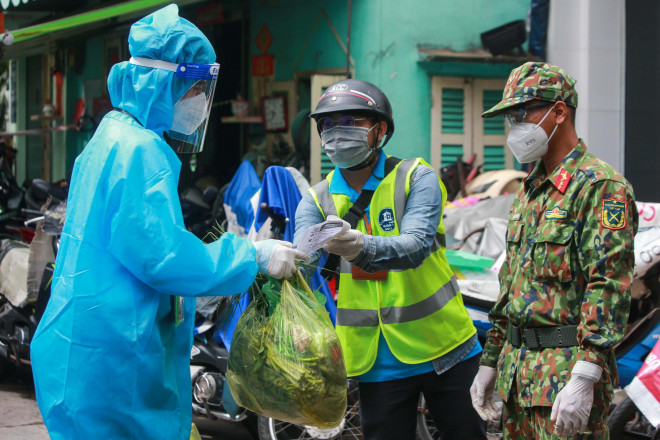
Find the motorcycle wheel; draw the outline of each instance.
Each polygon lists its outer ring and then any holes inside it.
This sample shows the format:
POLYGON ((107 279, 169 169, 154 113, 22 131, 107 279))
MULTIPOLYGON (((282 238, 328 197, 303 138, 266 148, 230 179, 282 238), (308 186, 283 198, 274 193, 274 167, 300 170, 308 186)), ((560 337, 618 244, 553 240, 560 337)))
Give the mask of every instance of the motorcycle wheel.
POLYGON ((359 395, 357 382, 350 380, 348 381, 347 402, 347 408, 344 418, 338 427, 334 429, 324 430, 309 426, 299 425, 262 416, 259 416, 258 424, 259 428, 259 440, 307 440, 324 439, 337 440, 362 440, 362 436, 359 412, 359 395))
POLYGON ((420 394, 418 406, 417 421, 417 431, 416 440, 440 440, 441 438, 434 421, 430 414, 423 395, 424 394, 420 394))
POLYGON ((610 439, 615 440, 651 439, 654 440, 660 438, 660 432, 655 429, 641 413, 637 408, 631 399, 628 397, 615 407, 608 416, 607 423, 610 433, 610 439))

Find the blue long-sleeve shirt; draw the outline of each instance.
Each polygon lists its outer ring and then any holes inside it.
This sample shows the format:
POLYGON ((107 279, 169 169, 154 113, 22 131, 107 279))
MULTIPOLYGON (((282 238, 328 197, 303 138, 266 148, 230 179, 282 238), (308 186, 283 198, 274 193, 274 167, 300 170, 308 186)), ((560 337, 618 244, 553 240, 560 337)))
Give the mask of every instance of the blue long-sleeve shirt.
MULTIPOLYGON (((363 249, 351 263, 368 272, 396 269, 408 269, 418 267, 430 253, 442 211, 440 186, 435 172, 429 166, 419 166, 412 172, 410 190, 398 236, 385 237, 365 235, 363 249)), ((376 361, 371 370, 361 376, 360 380, 367 382, 376 382, 403 378, 425 373, 435 370, 439 374, 447 370, 463 360, 481 353, 481 347, 477 340, 476 335, 452 351, 433 361, 419 364, 406 364, 401 362, 393 355, 381 332, 376 361)), ((294 245, 298 243, 307 228, 325 220, 310 193, 305 193, 296 211, 294 245)), ((354 204, 360 194, 346 182, 339 168, 335 168, 335 172, 329 188, 330 193, 347 195, 354 204)), ((380 154, 374 171, 363 187, 364 190, 375 190, 384 177, 386 155, 380 154)), ((314 262, 318 260, 322 251, 317 251, 311 257, 314 262)))

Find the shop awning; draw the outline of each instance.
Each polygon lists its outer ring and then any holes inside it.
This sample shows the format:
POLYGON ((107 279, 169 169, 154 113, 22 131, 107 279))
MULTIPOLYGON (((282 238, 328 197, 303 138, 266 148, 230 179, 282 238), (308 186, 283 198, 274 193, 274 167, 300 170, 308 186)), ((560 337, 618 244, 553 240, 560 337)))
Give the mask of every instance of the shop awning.
MULTIPOLYGON (((119 25, 123 22, 137 18, 172 2, 172 0, 133 0, 105 7, 44 23, 15 30, 7 29, 14 37, 14 44, 6 48, 4 58, 15 58, 38 52, 43 52, 46 45, 55 40, 68 37, 98 28, 105 24, 119 25)), ((177 5, 182 6, 200 2, 204 0, 178 0, 177 5)))
MULTIPOLYGON (((29 0, 0 0, 0 7, 2 7, 2 9, 6 9, 10 7, 11 4, 15 7, 19 6, 21 4, 27 4, 29 0)), ((36 1, 34 0, 33 0, 31 1, 36 1)))

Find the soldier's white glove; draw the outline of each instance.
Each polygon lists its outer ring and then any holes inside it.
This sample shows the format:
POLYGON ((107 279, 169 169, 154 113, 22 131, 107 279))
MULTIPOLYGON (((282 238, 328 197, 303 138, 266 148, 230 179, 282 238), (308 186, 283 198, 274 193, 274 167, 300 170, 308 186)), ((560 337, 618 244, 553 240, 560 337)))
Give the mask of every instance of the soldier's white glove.
POLYGON ((566 437, 571 436, 586 430, 589 417, 593 403, 593 391, 594 385, 600 378, 602 370, 599 366, 589 362, 583 361, 578 361, 571 371, 571 378, 568 383, 558 394, 552 408, 551 416, 551 420, 555 425, 555 434, 561 437, 566 437))
POLYGON ((473 406, 481 418, 485 421, 495 421, 498 417, 500 411, 494 401, 494 392, 496 377, 496 370, 492 367, 481 365, 471 387, 470 392, 473 406))
POLYGON ((305 253, 292 248, 292 243, 286 241, 272 240, 264 240, 253 243, 257 251, 256 256, 259 272, 263 273, 278 279, 285 278, 289 278, 296 273, 296 261, 304 260, 308 261, 309 257, 305 253))
POLYGON ((350 224, 347 222, 335 216, 329 215, 327 220, 343 221, 342 231, 324 244, 323 249, 330 253, 338 255, 342 257, 347 261, 350 261, 356 258, 362 249, 364 244, 364 234, 361 232, 354 229, 350 229, 350 224))

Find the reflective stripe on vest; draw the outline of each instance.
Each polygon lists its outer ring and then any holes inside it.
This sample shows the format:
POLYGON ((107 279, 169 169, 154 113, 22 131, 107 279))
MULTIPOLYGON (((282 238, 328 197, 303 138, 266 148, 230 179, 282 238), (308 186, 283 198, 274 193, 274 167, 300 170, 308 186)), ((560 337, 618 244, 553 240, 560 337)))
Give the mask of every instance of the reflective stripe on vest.
MULTIPOLYGON (((401 226, 407 203, 407 197, 405 185, 398 185, 395 187, 394 202, 395 214, 397 225, 401 226)), ((416 161, 415 159, 407 159, 402 161, 396 171, 396 180, 404 183, 409 172, 416 161)), ((435 252, 446 245, 445 235, 436 232, 436 237, 433 244, 432 243, 431 253, 435 252)), ((321 201, 322 206, 326 206, 325 201, 321 201)), ((334 209, 334 202, 332 205, 334 209)))
POLYGON ((329 215, 337 216, 336 208, 329 191, 329 181, 325 179, 311 189, 315 193, 317 197, 321 207, 323 207, 323 215, 324 213, 326 220, 329 215))
MULTIPOLYGON (((446 305, 456 294, 460 290, 456 278, 452 277, 449 282, 444 285, 428 298, 412 305, 400 307, 385 307, 380 309, 382 324, 396 324, 413 321, 423 318, 436 312, 446 305)), ((370 327, 379 325, 378 310, 350 309, 343 309, 339 308, 337 311, 337 325, 360 327, 370 327)))
MULTIPOLYGON (((394 210, 397 224, 400 226, 403 218, 407 202, 406 185, 399 185, 395 187, 394 200, 394 210)), ((401 162, 396 171, 396 182, 405 182, 409 171, 416 161, 413 159, 406 159, 401 162)))

